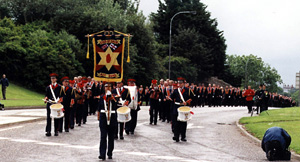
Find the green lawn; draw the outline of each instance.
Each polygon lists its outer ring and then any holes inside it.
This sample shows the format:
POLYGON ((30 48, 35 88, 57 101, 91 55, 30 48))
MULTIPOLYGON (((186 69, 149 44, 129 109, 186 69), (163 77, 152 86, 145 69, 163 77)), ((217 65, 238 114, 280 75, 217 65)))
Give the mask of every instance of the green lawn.
POLYGON ((44 104, 45 103, 41 100, 43 99, 45 95, 29 90, 17 85, 10 83, 9 87, 6 90, 6 100, 3 100, 2 93, 2 86, 0 86, 1 92, 0 98, 1 98, 0 102, 6 106, 4 107, 12 107, 31 106, 43 106, 44 104))
POLYGON ((268 113, 264 112, 259 115, 261 116, 251 117, 245 117, 241 119, 240 118, 240 123, 245 125, 246 129, 252 134, 257 137, 257 138, 262 139, 265 132, 268 128, 276 126, 281 127, 287 131, 290 135, 292 139, 291 145, 290 146, 296 153, 300 154, 300 109, 299 107, 295 107, 293 108, 285 108, 267 111, 268 113))

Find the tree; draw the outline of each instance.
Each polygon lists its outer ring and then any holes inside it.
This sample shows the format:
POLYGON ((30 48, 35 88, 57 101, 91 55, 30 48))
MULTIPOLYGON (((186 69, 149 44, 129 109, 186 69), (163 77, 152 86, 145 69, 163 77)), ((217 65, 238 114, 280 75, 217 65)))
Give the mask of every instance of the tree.
POLYGON ((265 84, 268 88, 269 91, 273 92, 277 92, 278 88, 277 82, 278 83, 282 83, 281 77, 278 73, 276 69, 271 67, 270 65, 265 63, 259 58, 258 57, 251 54, 251 55, 246 56, 244 55, 240 56, 234 55, 228 55, 227 58, 227 63, 229 67, 231 74, 235 77, 241 79, 241 86, 245 87, 250 84, 252 88, 257 88, 261 84, 265 84))
MULTIPOLYGON (((179 56, 183 56, 187 58, 191 61, 191 66, 198 69, 197 76, 197 80, 203 80, 210 76, 221 76, 224 70, 225 54, 226 47, 224 38, 221 31, 217 30, 217 24, 216 20, 210 18, 210 13, 206 11, 206 6, 198 0, 165 0, 164 3, 159 0, 159 8, 157 12, 150 15, 154 25, 154 30, 157 41, 162 44, 169 44, 169 30, 171 18, 177 13, 181 11, 196 11, 197 15, 187 14, 178 14, 173 20, 172 29, 172 55, 179 56), (189 53, 188 57, 185 55, 189 53)), ((160 52, 163 57, 169 56, 167 48, 160 52)))

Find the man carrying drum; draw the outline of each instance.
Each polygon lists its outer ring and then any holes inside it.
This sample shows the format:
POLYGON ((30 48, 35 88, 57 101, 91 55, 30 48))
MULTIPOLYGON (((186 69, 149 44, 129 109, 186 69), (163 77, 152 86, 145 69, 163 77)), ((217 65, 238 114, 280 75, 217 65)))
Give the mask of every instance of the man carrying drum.
MULTIPOLYGON (((128 105, 131 101, 130 93, 128 89, 124 87, 123 88, 123 84, 120 80, 120 82, 117 82, 117 86, 112 92, 116 97, 118 103, 117 104, 117 108, 123 107, 124 106, 128 106, 128 105)), ((124 130, 124 122, 117 122, 119 123, 116 127, 115 134, 115 139, 118 139, 118 130, 119 132, 120 138, 122 141, 124 138, 123 134, 124 130), (119 125, 119 130, 118 129, 118 125, 119 125)))
POLYGON ((179 87, 178 88, 174 90, 173 95, 172 93, 171 98, 174 102, 174 104, 172 110, 172 120, 174 136, 173 139, 174 141, 179 142, 179 135, 181 135, 181 141, 187 142, 186 141, 186 134, 187 122, 185 121, 179 121, 177 120, 178 114, 178 108, 183 106, 190 105, 190 104, 192 100, 192 94, 190 89, 184 86, 184 80, 186 79, 179 77, 181 78, 178 78, 179 87))
POLYGON ((100 145, 99 149, 100 155, 98 158, 104 160, 106 159, 106 153, 108 157, 108 159, 112 159, 112 154, 114 147, 114 137, 115 131, 117 127, 117 116, 116 112, 117 108, 117 101, 113 96, 111 92, 112 87, 112 83, 106 83, 105 86, 105 94, 100 98, 98 108, 98 116, 100 131, 100 145))
MULTIPOLYGON (((48 136, 51 136, 51 124, 52 120, 50 115, 51 113, 50 106, 55 103, 58 102, 59 102, 58 99, 60 96, 61 87, 57 82, 57 78, 58 74, 54 73, 52 73, 49 75, 51 79, 51 83, 48 87, 47 85, 45 98, 44 100, 47 104, 46 109, 47 107, 47 117, 46 134, 44 135, 48 136)), ((54 118, 54 128, 55 136, 58 136, 59 122, 60 119, 54 118)))
MULTIPOLYGON (((131 109, 130 113, 131 117, 131 120, 125 124, 125 131, 128 136, 130 134, 128 133, 134 134, 134 131, 136 127, 137 123, 137 119, 138 111, 140 110, 140 106, 142 102, 142 96, 141 94, 136 92, 138 97, 137 100, 138 98, 138 104, 136 106, 136 110, 135 108, 131 109)), ((128 86, 136 86, 135 83, 136 80, 134 79, 128 79, 128 86)), ((132 100, 131 102, 133 102, 132 100)))

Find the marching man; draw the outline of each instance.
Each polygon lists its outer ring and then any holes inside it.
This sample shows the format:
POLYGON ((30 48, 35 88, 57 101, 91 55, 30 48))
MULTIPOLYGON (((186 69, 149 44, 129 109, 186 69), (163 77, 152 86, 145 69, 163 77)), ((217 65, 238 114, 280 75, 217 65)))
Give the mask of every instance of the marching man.
MULTIPOLYGON (((128 89, 124 87, 122 82, 117 82, 117 86, 112 92, 113 94, 117 96, 118 101, 117 108, 119 108, 123 106, 128 106, 128 105, 131 101, 130 93, 128 89)), ((124 130, 124 127, 125 123, 121 122, 118 123, 116 127, 115 134, 115 139, 118 139, 118 130, 119 132, 120 138, 122 141, 124 138, 123 134, 124 130), (119 130, 118 129, 118 125, 119 125, 119 130)))
POLYGON ((178 88, 174 90, 173 95, 172 93, 171 98, 174 102, 175 103, 173 107, 172 114, 172 122, 174 130, 174 135, 173 140, 177 142, 179 142, 179 135, 181 135, 181 141, 187 142, 186 141, 186 134, 187 122, 178 121, 177 119, 178 115, 178 111, 177 109, 182 106, 190 105, 190 104, 192 100, 192 94, 190 89, 184 86, 184 78, 180 78, 182 77, 178 78, 179 87, 178 88))
POLYGON ((100 145, 99 149, 100 155, 98 158, 104 160, 106 159, 106 153, 108 157, 108 159, 112 159, 112 154, 114 147, 114 135, 117 125, 117 116, 116 112, 117 106, 117 102, 115 98, 113 97, 111 92, 112 90, 112 84, 110 83, 106 83, 105 86, 105 94, 100 98, 98 108, 98 117, 101 137, 100 138, 100 145))
MULTIPOLYGON (((61 87, 57 82, 57 78, 58 74, 54 73, 52 73, 49 75, 51 79, 51 83, 46 89, 46 93, 44 101, 47 103, 46 109, 47 107, 47 118, 46 133, 45 135, 47 136, 51 136, 51 122, 52 120, 50 115, 51 113, 50 106, 55 103, 59 102, 58 100, 60 96, 61 87)), ((59 123, 60 119, 58 119, 54 118, 54 128, 55 136, 58 136, 59 123)))
MULTIPOLYGON (((131 115, 131 120, 125 124, 125 131, 128 136, 130 132, 133 136, 137 123, 137 118, 139 109, 140 111, 140 106, 142 102, 142 97, 137 91, 138 96, 137 101, 138 101, 137 105, 134 105, 135 108, 131 109, 130 113, 131 115)), ((136 86, 135 83, 136 80, 134 79, 128 79, 128 86, 136 86)), ((136 99, 134 98, 132 98, 132 99, 131 102, 135 102, 133 101, 132 100, 136 99)))

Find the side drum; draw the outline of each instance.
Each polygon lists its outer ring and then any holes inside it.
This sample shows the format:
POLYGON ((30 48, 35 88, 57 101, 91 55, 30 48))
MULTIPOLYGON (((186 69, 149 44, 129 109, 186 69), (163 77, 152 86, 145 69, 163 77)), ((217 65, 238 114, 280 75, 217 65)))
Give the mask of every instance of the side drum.
POLYGON ((123 107, 121 107, 117 109, 117 118, 118 122, 125 122, 123 123, 130 121, 131 119, 130 110, 131 112, 130 108, 129 108, 125 106, 123 107))
POLYGON ((50 106, 51 112, 51 117, 54 118, 62 118, 64 115, 63 110, 62 112, 63 106, 62 104, 53 104, 50 106))
POLYGON ((180 121, 185 122, 191 119, 192 115, 191 112, 191 108, 190 108, 186 106, 181 106, 183 107, 179 107, 178 110, 178 116, 177 120, 180 121))

